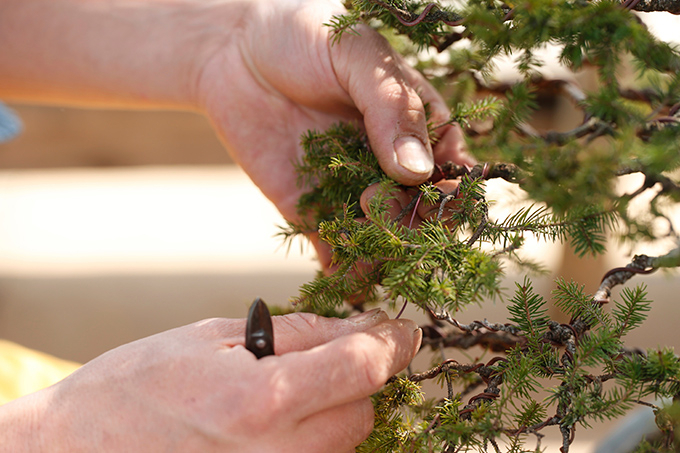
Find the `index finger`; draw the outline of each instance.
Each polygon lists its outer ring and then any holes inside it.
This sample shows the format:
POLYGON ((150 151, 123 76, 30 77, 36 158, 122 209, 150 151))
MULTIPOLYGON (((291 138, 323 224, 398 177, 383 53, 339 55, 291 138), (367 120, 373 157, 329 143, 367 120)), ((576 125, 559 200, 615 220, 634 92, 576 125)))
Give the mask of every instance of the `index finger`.
MULTIPOLYGON (((281 355, 294 351, 309 349, 344 335, 367 330, 374 326, 388 319, 388 315, 379 308, 343 319, 322 317, 311 313, 295 313, 272 317, 274 333, 274 343, 276 354, 281 355)), ((194 323, 193 327, 197 334, 212 341, 217 340, 222 347, 244 346, 245 342, 246 319, 235 319, 215 318, 194 323)))
POLYGON ((405 368, 418 350, 423 333, 414 322, 406 319, 386 321, 366 331, 341 337, 309 350, 287 354, 269 362, 272 369, 268 374, 271 388, 277 392, 277 401, 281 406, 289 409, 288 413, 299 420, 321 411, 365 398, 378 391, 390 377, 405 368))

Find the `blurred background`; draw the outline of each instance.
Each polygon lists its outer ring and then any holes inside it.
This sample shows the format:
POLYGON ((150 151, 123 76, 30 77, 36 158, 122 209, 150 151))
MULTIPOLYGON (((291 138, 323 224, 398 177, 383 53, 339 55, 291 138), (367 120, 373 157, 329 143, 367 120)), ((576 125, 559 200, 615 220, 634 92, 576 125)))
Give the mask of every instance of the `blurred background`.
POLYGON ((253 298, 261 297, 271 305, 285 305, 301 284, 313 278, 316 267, 311 250, 302 255, 298 246, 287 252, 275 236, 283 220, 273 206, 232 162, 205 118, 191 113, 105 111, 14 105, 10 106, 23 121, 23 133, 0 148, 0 337, 65 358, 84 362, 115 346, 167 329, 209 317, 244 317, 253 298))
MULTIPOLYGON (((67 359, 83 363, 116 346, 167 329, 209 317, 244 317, 253 298, 261 297, 271 305, 286 306, 301 284, 313 278, 317 268, 311 248, 304 243, 287 250, 276 235, 283 220, 273 206, 231 160, 205 118, 191 113, 104 111, 14 104, 10 106, 23 121, 23 134, 11 141, 0 145, 0 337, 67 359)), ((577 260, 566 246, 534 242, 528 246, 528 255, 543 262, 551 272, 534 280, 537 291, 548 298, 556 275, 585 284, 587 292, 594 292, 607 269, 626 265, 635 253, 664 253, 664 249, 613 246, 613 251, 596 259, 577 260)), ((631 280, 631 284, 646 283, 654 308, 645 324, 628 338, 629 344, 645 348, 679 344, 677 295, 680 285, 675 275, 660 273, 631 280)), ((464 322, 485 318, 498 323, 507 313, 500 300, 481 308, 475 307, 458 318, 464 322)), ((490 198, 510 210, 519 196, 507 184, 489 183, 490 198)), ((525 274, 508 267, 505 286, 509 295, 525 274)), ((580 432, 581 451, 588 451, 599 431, 580 432)), ((564 111, 550 112, 555 121, 573 113, 567 105, 564 111)), ((410 317, 423 319, 421 314, 408 310, 410 317)))

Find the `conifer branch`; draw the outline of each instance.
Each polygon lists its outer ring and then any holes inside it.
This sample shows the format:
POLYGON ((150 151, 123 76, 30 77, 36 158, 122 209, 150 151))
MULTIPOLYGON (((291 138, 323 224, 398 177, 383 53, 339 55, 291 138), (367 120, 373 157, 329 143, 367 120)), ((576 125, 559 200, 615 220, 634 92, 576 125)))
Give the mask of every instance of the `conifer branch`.
POLYGON ((482 203, 482 217, 480 221, 478 226, 472 235, 467 241, 467 245, 470 246, 476 242, 482 235, 489 222, 488 213, 488 206, 486 203, 482 203))
POLYGON ((422 12, 419 14, 414 13, 398 6, 393 2, 377 0, 367 0, 372 3, 382 7, 393 13, 394 15, 401 24, 408 27, 412 27, 424 22, 426 23, 441 22, 450 26, 456 26, 463 24, 463 18, 454 13, 443 10, 438 4, 434 3, 426 4, 422 12))
POLYGON ((447 162, 436 166, 437 174, 443 179, 458 179, 468 175, 472 179, 485 179, 483 180, 498 178, 514 183, 520 183, 522 173, 519 167, 510 163, 486 163, 478 164, 471 168, 466 166, 458 165, 452 162, 447 162))
POLYGON ((477 346, 481 347, 492 352, 502 353, 512 348, 516 345, 525 343, 527 339, 512 334, 508 332, 490 331, 470 333, 472 332, 461 333, 453 332, 450 333, 438 332, 434 330, 435 326, 421 326, 423 333, 423 346, 439 346, 464 350, 477 346))
MULTIPOLYGON (((468 168, 451 162, 438 165, 430 182, 418 188, 402 188, 385 176, 374 157, 365 134, 356 127, 337 125, 327 131, 307 134, 301 142, 306 154, 298 168, 302 183, 314 186, 299 202, 300 214, 331 248, 340 273, 321 276, 300 290, 306 308, 320 310, 338 306, 358 292, 383 295, 390 304, 413 304, 430 315, 431 324, 423 326, 423 348, 440 355, 434 368, 394 379, 375 397, 376 429, 357 452, 449 453, 474 448, 481 452, 500 451, 500 437, 509 439, 508 451, 523 451, 527 435, 535 436, 540 447, 542 432, 549 427, 559 430, 563 453, 568 452, 580 423, 617 417, 647 397, 680 395, 680 360, 670 348, 644 353, 623 344, 623 338, 642 323, 651 307, 643 288, 622 288, 621 300, 608 304, 612 288, 661 267, 680 267, 680 247, 660 257, 637 256, 629 265, 608 271, 594 296, 589 295, 576 283, 559 280, 551 298, 570 319, 565 323, 549 318, 545 299, 534 293, 529 278, 518 284, 508 306, 508 322, 460 321, 466 305, 499 295, 501 268, 498 256, 520 250, 527 234, 546 241, 569 242, 579 255, 604 252, 607 231, 620 221, 629 240, 660 238, 650 222, 664 218, 674 234, 673 220, 661 209, 663 200, 680 200, 680 183, 671 171, 680 168, 680 52, 654 38, 631 11, 662 10, 677 13, 679 0, 636 0, 541 4, 516 4, 513 9, 499 3, 462 2, 455 10, 429 1, 351 0, 348 14, 331 20, 335 39, 361 21, 403 36, 403 51, 417 58, 425 46, 443 50, 462 38, 470 41, 466 49, 448 49, 449 63, 421 61, 423 73, 445 88, 453 109, 447 122, 429 127, 433 141, 438 127, 456 122, 469 132, 468 147, 482 163, 468 168), (497 177, 519 186, 536 204, 498 220, 487 198, 483 181, 497 177), (561 63, 573 72, 592 67, 599 88, 586 92, 571 81, 547 79, 535 51, 550 42, 559 45, 561 63), (536 122, 558 97, 569 100, 583 115, 582 123, 566 127, 541 125, 536 122), (516 54, 520 83, 489 84, 488 65, 496 56, 516 54), (446 358, 449 348, 466 349, 475 346, 495 353, 491 362, 465 364, 446 358), (624 53, 639 69, 648 85, 623 88, 618 75, 624 53), (406 214, 415 218, 421 199, 438 208, 436 218, 416 228, 402 226, 406 214), (612 189, 618 175, 644 173, 643 185, 622 197, 612 189), (390 219, 386 208, 392 190, 399 188, 413 198, 396 219, 390 219), (657 190, 644 218, 626 211, 630 201, 653 188, 657 190), (437 379, 445 393, 437 403, 423 402, 418 383, 437 379), (384 186, 364 213, 358 200, 364 188, 377 181, 384 186), (456 179, 460 189, 448 195, 433 186, 439 179, 456 179), (375 270, 355 277, 351 271, 361 263, 371 263, 375 270), (535 396, 544 388, 551 394, 545 401, 535 396)), ((300 226, 288 229, 288 238, 311 229, 300 226)))
POLYGON ((528 427, 521 427, 517 429, 510 429, 506 431, 509 435, 513 436, 517 436, 521 434, 528 433, 534 434, 547 427, 556 425, 560 423, 562 417, 553 416, 541 422, 528 427))
POLYGON ((440 202, 438 211, 436 219, 439 222, 441 222, 443 218, 445 208, 448 203, 454 200, 459 194, 459 188, 457 187, 453 193, 449 194, 441 194, 443 195, 440 202))
POLYGON ((600 285, 593 298, 597 302, 602 304, 608 302, 611 295, 611 291, 615 286, 624 284, 636 274, 649 274, 661 268, 680 267, 680 246, 664 255, 656 257, 650 257, 646 255, 636 255, 630 263, 624 267, 615 268, 607 272, 603 278, 600 285))
POLYGON ((603 123, 598 119, 594 117, 591 117, 578 127, 566 132, 548 132, 543 135, 543 139, 550 144, 563 145, 576 139, 597 133, 601 130, 605 130, 609 129, 609 126, 603 123))
POLYGON ((480 363, 472 365, 465 365, 459 364, 455 359, 448 359, 440 364, 424 372, 410 375, 408 379, 413 382, 419 382, 425 380, 432 379, 438 376, 442 373, 447 373, 450 369, 460 373, 469 373, 476 372, 481 375, 483 373, 484 365, 480 363))
POLYGON ((464 332, 470 333, 484 328, 496 332, 500 331, 509 333, 516 336, 519 332, 519 329, 515 326, 509 324, 491 323, 485 319, 482 321, 474 321, 469 324, 462 324, 453 318, 451 316, 447 311, 442 311, 441 313, 437 313, 428 308, 428 312, 432 318, 445 321, 464 332))
MULTIPOLYGON (((631 9, 641 12, 666 12, 677 15, 680 14, 680 1, 676 0, 640 0, 640 1, 635 3, 635 4, 631 9)), ((626 1, 624 5, 631 2, 626 1)))
POLYGON ((394 219, 393 222, 395 224, 399 224, 400 221, 415 209, 418 202, 422 194, 418 193, 418 194, 414 195, 410 201, 394 219))
POLYGON ((624 175, 636 173, 641 173, 646 177, 639 189, 632 193, 625 196, 626 198, 631 199, 643 193, 644 191, 653 187, 658 183, 661 187, 659 195, 664 194, 672 195, 673 194, 680 194, 680 185, 671 178, 665 175, 650 170, 646 168, 641 164, 637 163, 636 165, 631 165, 623 167, 617 170, 616 175, 624 175))

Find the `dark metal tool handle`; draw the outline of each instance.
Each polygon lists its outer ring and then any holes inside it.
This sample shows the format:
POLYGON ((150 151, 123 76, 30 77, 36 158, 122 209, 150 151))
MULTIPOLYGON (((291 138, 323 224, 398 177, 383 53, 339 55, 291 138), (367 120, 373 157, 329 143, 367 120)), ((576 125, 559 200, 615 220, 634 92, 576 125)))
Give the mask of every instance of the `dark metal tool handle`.
POLYGON ((245 342, 246 349, 253 353, 258 359, 270 355, 274 355, 274 339, 272 322, 270 313, 266 304, 258 297, 251 306, 248 315, 246 327, 245 342))

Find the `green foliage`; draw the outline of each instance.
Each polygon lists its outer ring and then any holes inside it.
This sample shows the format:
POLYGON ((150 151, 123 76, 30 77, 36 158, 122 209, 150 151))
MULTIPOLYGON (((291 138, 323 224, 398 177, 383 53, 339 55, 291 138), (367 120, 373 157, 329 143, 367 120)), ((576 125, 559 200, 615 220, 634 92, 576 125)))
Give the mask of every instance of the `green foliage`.
MULTIPOLYGON (((414 304, 434 321, 425 327, 426 344, 436 359, 432 370, 393 378, 373 399, 376 415, 375 430, 358 452, 539 451, 541 431, 559 429, 566 453, 575 427, 620 416, 647 397, 680 398, 680 361, 671 348, 642 352, 628 347, 623 339, 642 324, 651 308, 644 286, 622 289, 620 300, 608 305, 612 287, 656 268, 680 266, 677 250, 652 260, 635 261, 606 275, 594 296, 578 283, 558 279, 550 301, 536 294, 527 276, 508 300, 507 324, 478 320, 466 325, 456 319, 471 304, 484 304, 502 294, 500 283, 505 258, 532 268, 520 255, 527 237, 570 244, 578 256, 602 254, 613 229, 627 241, 654 240, 676 231, 663 206, 680 201, 680 184, 674 171, 680 167, 680 52, 655 38, 629 10, 633 2, 529 0, 522 3, 475 0, 435 3, 406 0, 347 0, 348 13, 330 20, 334 44, 346 33, 360 33, 359 23, 376 28, 415 62, 415 66, 440 90, 452 109, 448 122, 428 125, 434 145, 439 127, 458 122, 467 132, 467 146, 482 163, 471 169, 440 162, 439 173, 459 183, 456 194, 442 194, 434 179, 418 187, 402 187, 383 174, 361 129, 341 123, 325 131, 310 131, 301 139, 305 154, 298 166, 300 184, 310 190, 299 201, 300 224, 289 224, 281 234, 287 239, 314 231, 331 247, 335 271, 305 284, 293 302, 302 309, 328 314, 345 306, 345 302, 414 304), (500 177, 522 189, 533 204, 501 217, 487 198, 486 180, 500 177), (546 45, 558 46, 560 63, 573 71, 591 72, 596 79, 588 92, 568 80, 550 80, 539 55, 546 45), (559 124, 558 130, 544 130, 543 121, 560 98, 582 112, 581 124, 559 124), (491 360, 464 364, 446 358, 448 349, 466 344, 485 346, 491 360), (513 55, 520 79, 506 85, 492 80, 496 57, 513 55), (616 188, 619 176, 640 173, 645 183, 623 196, 616 188), (436 378, 446 396, 425 399, 419 383, 436 378), (637 196, 655 190, 646 210, 634 212, 629 208, 637 196), (619 77, 625 64, 637 70, 638 81, 623 83, 619 77), (419 223, 415 209, 425 203, 437 214, 419 223), (360 195, 370 184, 378 184, 377 194, 362 207, 360 195), (566 324, 550 318, 548 304, 554 305, 570 319, 566 324), (396 193, 412 198, 395 220, 396 193), (424 57, 424 48, 436 49, 444 58, 424 57), (670 226, 666 232, 658 229, 659 220, 670 226)), ((680 409, 656 408, 661 438, 641 445, 641 451, 674 451, 674 428, 680 424, 680 409)))
POLYGON ((471 122, 474 121, 484 120, 488 117, 493 117, 497 116, 501 108, 501 103, 495 96, 488 96, 478 101, 474 101, 470 103, 459 102, 452 111, 451 116, 451 122, 457 123, 464 127, 469 127, 471 122))
MULTIPOLYGON (((587 208, 562 215, 551 214, 545 207, 523 209, 501 221, 488 221, 489 203, 485 201, 485 189, 481 180, 465 177, 461 180, 457 209, 450 213, 449 222, 427 221, 418 229, 410 228, 390 219, 386 213, 391 194, 397 187, 382 171, 359 130, 349 125, 338 125, 323 133, 308 133, 301 141, 307 152, 303 161, 298 167, 302 183, 314 182, 314 188, 299 200, 300 214, 318 227, 319 238, 333 247, 333 261, 340 266, 332 276, 321 276, 302 287, 300 296, 293 301, 298 305, 329 308, 341 305, 347 298, 362 295, 370 302, 378 296, 373 286, 380 284, 389 300, 403 299, 425 308, 443 307, 454 312, 471 303, 479 303, 486 297, 498 294, 501 268, 498 256, 513 248, 524 234, 532 233, 548 240, 569 240, 578 253, 601 253, 604 249, 604 229, 616 220, 612 212, 600 212, 587 208), (364 213, 359 205, 359 197, 365 187, 378 182, 381 188, 364 213), (482 244, 500 244, 503 248, 492 255, 481 250, 482 244), (375 267, 371 273, 365 270, 367 263, 375 267), (355 222, 358 217, 365 218, 365 222, 355 222)), ((443 201, 443 195, 428 184, 419 187, 419 197, 430 203, 443 201)), ((283 233, 288 239, 310 230, 308 226, 290 224, 283 233)))
POLYGON ((649 395, 672 397, 680 393, 680 361, 671 348, 665 348, 657 350, 650 350, 645 354, 636 354, 629 357, 617 366, 618 376, 621 382, 630 387, 639 399, 649 395))
POLYGON ((451 7, 439 4, 430 9, 429 13, 416 27, 405 25, 403 21, 410 22, 414 20, 426 9, 427 4, 413 1, 386 0, 382 1, 362 0, 352 0, 346 3, 348 13, 341 16, 335 16, 328 25, 333 28, 333 39, 337 41, 342 35, 360 22, 370 23, 377 28, 383 28, 396 31, 407 36, 411 42, 421 49, 431 45, 434 40, 444 38, 448 32, 448 27, 441 21, 453 22, 462 18, 451 7))
POLYGON ((333 248, 333 261, 340 266, 332 276, 320 276, 313 282, 303 285, 301 296, 294 302, 314 306, 337 306, 350 296, 362 293, 368 295, 370 300, 374 294, 371 288, 379 283, 387 296, 392 300, 402 298, 423 307, 445 307, 453 312, 468 303, 481 301, 484 296, 492 295, 498 291, 499 265, 492 257, 469 245, 457 237, 458 228, 451 229, 440 222, 427 222, 418 230, 395 224, 384 212, 383 199, 374 199, 364 222, 355 222, 352 207, 347 207, 341 218, 320 223, 318 237, 333 248), (375 269, 369 273, 363 269, 367 263, 375 263, 375 269), (350 274, 356 278, 348 278, 350 274))
POLYGON ((612 312, 614 318, 616 323, 615 330, 617 337, 622 337, 642 324, 647 314, 651 309, 651 302, 646 298, 647 294, 643 285, 633 289, 623 288, 621 295, 624 302, 617 302, 612 312))
POLYGON ((301 143, 306 152, 301 163, 296 166, 300 185, 312 185, 313 189, 300 198, 298 205, 304 208, 305 213, 312 213, 316 224, 322 220, 330 220, 341 214, 344 205, 352 205, 355 212, 359 212, 358 204, 360 194, 367 186, 386 178, 378 165, 377 160, 368 148, 366 140, 357 127, 350 124, 337 124, 322 134, 310 131, 302 137, 301 143))
POLYGON ((525 277, 523 284, 516 283, 517 289, 514 298, 509 301, 508 310, 511 316, 507 319, 518 326, 521 331, 526 335, 528 340, 532 342, 538 342, 542 335, 548 327, 548 322, 547 309, 545 301, 542 297, 534 293, 529 279, 525 277))
MULTIPOLYGON (((466 404, 454 389, 453 396, 438 401, 424 400, 418 384, 421 378, 417 375, 395 378, 373 398, 376 411, 376 427, 369 439, 358 448, 358 452, 389 451, 428 452, 432 451, 443 452, 454 446, 464 446, 471 451, 486 451, 503 443, 509 451, 525 451, 531 432, 555 425, 568 432, 578 425, 588 427, 593 423, 623 415, 640 398, 650 395, 666 397, 676 395, 680 389, 680 361, 670 350, 651 351, 647 354, 622 357, 623 345, 620 340, 619 327, 631 317, 620 311, 615 316, 603 315, 605 319, 579 338, 579 347, 573 359, 566 361, 551 332, 555 326, 546 315, 545 301, 534 293, 530 281, 526 278, 523 284, 519 285, 509 307, 510 317, 523 330, 530 333, 525 341, 507 350, 504 358, 495 364, 464 366, 453 362, 434 368, 452 384, 469 385, 470 380, 458 379, 468 373, 479 373, 487 381, 487 389, 466 404), (478 404, 483 395, 491 395, 498 384, 501 388, 498 396, 478 404), (543 401, 539 395, 547 389, 550 396, 543 401)), ((579 286, 558 282, 557 298, 586 299, 579 286)), ((644 304, 644 291, 639 288, 626 296, 625 306, 632 312, 645 311, 633 307, 644 304)))
POLYGON ((573 318, 580 316, 587 325, 592 326, 599 324, 604 325, 609 324, 608 319, 603 307, 592 302, 592 298, 584 292, 584 287, 574 282, 567 283, 560 278, 557 283, 557 287, 553 292, 553 297, 555 301, 555 305, 573 318))
POLYGON ((500 243, 505 247, 513 242, 518 235, 529 233, 543 240, 553 242, 569 242, 580 257, 586 254, 597 255, 604 252, 606 239, 604 232, 616 224, 617 217, 615 212, 599 211, 591 207, 573 209, 569 212, 561 215, 554 214, 544 206, 520 207, 515 213, 500 222, 489 223, 482 236, 493 243, 500 243))

